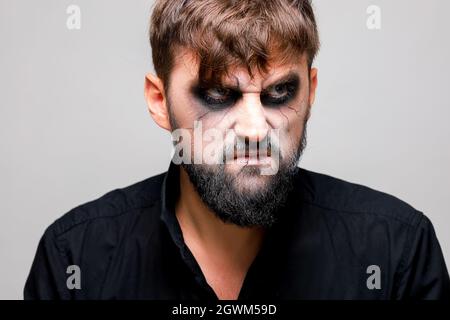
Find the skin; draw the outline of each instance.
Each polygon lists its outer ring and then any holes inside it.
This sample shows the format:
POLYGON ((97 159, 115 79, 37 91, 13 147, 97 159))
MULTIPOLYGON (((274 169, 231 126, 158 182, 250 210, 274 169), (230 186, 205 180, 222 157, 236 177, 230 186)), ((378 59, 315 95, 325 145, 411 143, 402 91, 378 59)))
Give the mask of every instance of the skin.
MULTIPOLYGON (((255 72, 253 80, 244 68, 240 67, 233 68, 229 78, 224 80, 224 86, 238 87, 239 98, 226 108, 212 110, 191 93, 197 82, 198 63, 193 53, 186 49, 181 49, 171 74, 171 83, 167 93, 161 80, 153 74, 147 74, 145 81, 145 96, 151 116, 160 127, 171 132, 169 105, 179 127, 193 129, 194 120, 202 120, 203 130, 213 127, 223 131, 233 129, 237 136, 246 137, 251 141, 259 141, 266 137, 270 129, 280 129, 280 152, 282 157, 286 157, 298 146, 304 126, 310 115, 310 109, 314 102, 317 85, 317 69, 313 68, 308 72, 307 60, 305 55, 299 57, 298 61, 283 65, 271 64, 267 75, 255 72), (300 82, 293 99, 275 108, 262 102, 268 102, 262 98, 262 93, 278 93, 272 87, 288 74, 296 74, 300 82)), ((224 223, 205 206, 183 168, 180 173, 180 196, 176 204, 176 214, 186 243, 196 259, 208 283, 212 287, 219 299, 237 299, 248 269, 259 251, 264 238, 265 230, 259 227, 243 228, 236 225, 224 223)), ((243 192, 255 192, 260 188, 264 188, 270 176, 240 174, 246 163, 232 163, 226 165, 226 170, 235 176, 236 187, 243 192)), ((207 91, 216 97, 218 91, 207 91)), ((255 166, 261 165, 256 161, 255 166)))

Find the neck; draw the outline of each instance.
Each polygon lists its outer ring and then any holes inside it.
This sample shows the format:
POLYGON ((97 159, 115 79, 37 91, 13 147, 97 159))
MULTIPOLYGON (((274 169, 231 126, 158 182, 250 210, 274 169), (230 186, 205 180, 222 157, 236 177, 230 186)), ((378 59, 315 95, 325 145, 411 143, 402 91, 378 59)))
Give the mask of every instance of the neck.
POLYGON ((260 227, 242 227, 229 223, 225 223, 210 210, 203 202, 191 182, 184 168, 180 166, 180 197, 176 205, 176 215, 181 228, 186 243, 191 250, 204 252, 209 254, 212 259, 216 258, 218 261, 238 264, 244 269, 249 266, 257 254, 261 246, 264 235, 264 229, 260 227))

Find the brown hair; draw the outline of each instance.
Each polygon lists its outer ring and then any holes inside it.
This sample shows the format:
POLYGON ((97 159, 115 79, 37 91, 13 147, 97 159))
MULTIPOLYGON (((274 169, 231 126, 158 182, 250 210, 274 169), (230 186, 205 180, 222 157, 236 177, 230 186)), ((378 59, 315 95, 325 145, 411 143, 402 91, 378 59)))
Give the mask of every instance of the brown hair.
POLYGON ((219 83, 222 76, 228 73, 229 67, 234 66, 245 66, 252 77, 255 66, 262 73, 267 72, 267 65, 274 61, 282 63, 299 59, 303 53, 307 53, 308 65, 309 69, 319 49, 319 39, 316 22, 310 0, 156 0, 150 23, 150 39, 154 67, 157 74, 162 80, 165 86, 168 86, 170 73, 174 65, 175 53, 178 46, 193 50, 200 62, 199 73, 199 80, 205 83, 219 83))

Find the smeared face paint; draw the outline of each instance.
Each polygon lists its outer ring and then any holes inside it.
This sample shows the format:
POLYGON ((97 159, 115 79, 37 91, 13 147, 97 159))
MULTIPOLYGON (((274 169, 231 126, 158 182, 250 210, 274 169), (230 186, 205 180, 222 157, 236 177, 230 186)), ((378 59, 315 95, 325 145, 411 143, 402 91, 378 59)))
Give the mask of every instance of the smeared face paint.
POLYGON ((297 163, 306 144, 306 124, 310 113, 309 94, 309 74, 305 55, 296 64, 280 65, 271 65, 267 74, 255 73, 252 79, 245 69, 237 67, 229 72, 229 76, 218 85, 200 84, 197 74, 198 65, 193 55, 186 50, 180 56, 171 74, 171 81, 167 96, 171 117, 172 130, 182 128, 194 135, 194 123, 201 122, 202 133, 212 128, 223 133, 223 139, 202 144, 200 150, 192 138, 191 158, 204 154, 207 148, 218 150, 217 155, 227 155, 233 150, 232 161, 212 164, 191 162, 183 165, 199 194, 206 204, 224 220, 243 226, 261 225, 270 227, 276 219, 276 211, 285 201, 297 169, 297 163), (278 169, 272 174, 261 174, 269 164, 278 169), (276 130, 278 134, 276 138, 272 133, 276 130), (278 159, 273 157, 276 150, 278 159), (267 149, 261 153, 262 146, 267 149), (273 161, 278 161, 275 167, 273 161))

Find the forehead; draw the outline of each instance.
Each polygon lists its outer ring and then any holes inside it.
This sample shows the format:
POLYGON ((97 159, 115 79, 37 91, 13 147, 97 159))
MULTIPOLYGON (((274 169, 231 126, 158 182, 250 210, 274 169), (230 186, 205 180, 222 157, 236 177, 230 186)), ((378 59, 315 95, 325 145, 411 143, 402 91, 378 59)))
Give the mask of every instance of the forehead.
MULTIPOLYGON (((235 66, 231 67, 223 78, 221 83, 228 85, 235 86, 237 85, 242 88, 249 88, 260 89, 266 85, 290 73, 296 73, 301 77, 307 76, 308 72, 307 54, 298 55, 298 60, 285 63, 278 63, 276 57, 272 59, 273 62, 268 64, 267 73, 262 74, 258 70, 254 70, 252 78, 245 66, 235 66)), ((174 65, 171 74, 171 80, 178 83, 189 82, 193 83, 198 81, 199 63, 199 59, 193 51, 185 48, 178 48, 174 61, 174 65)))

